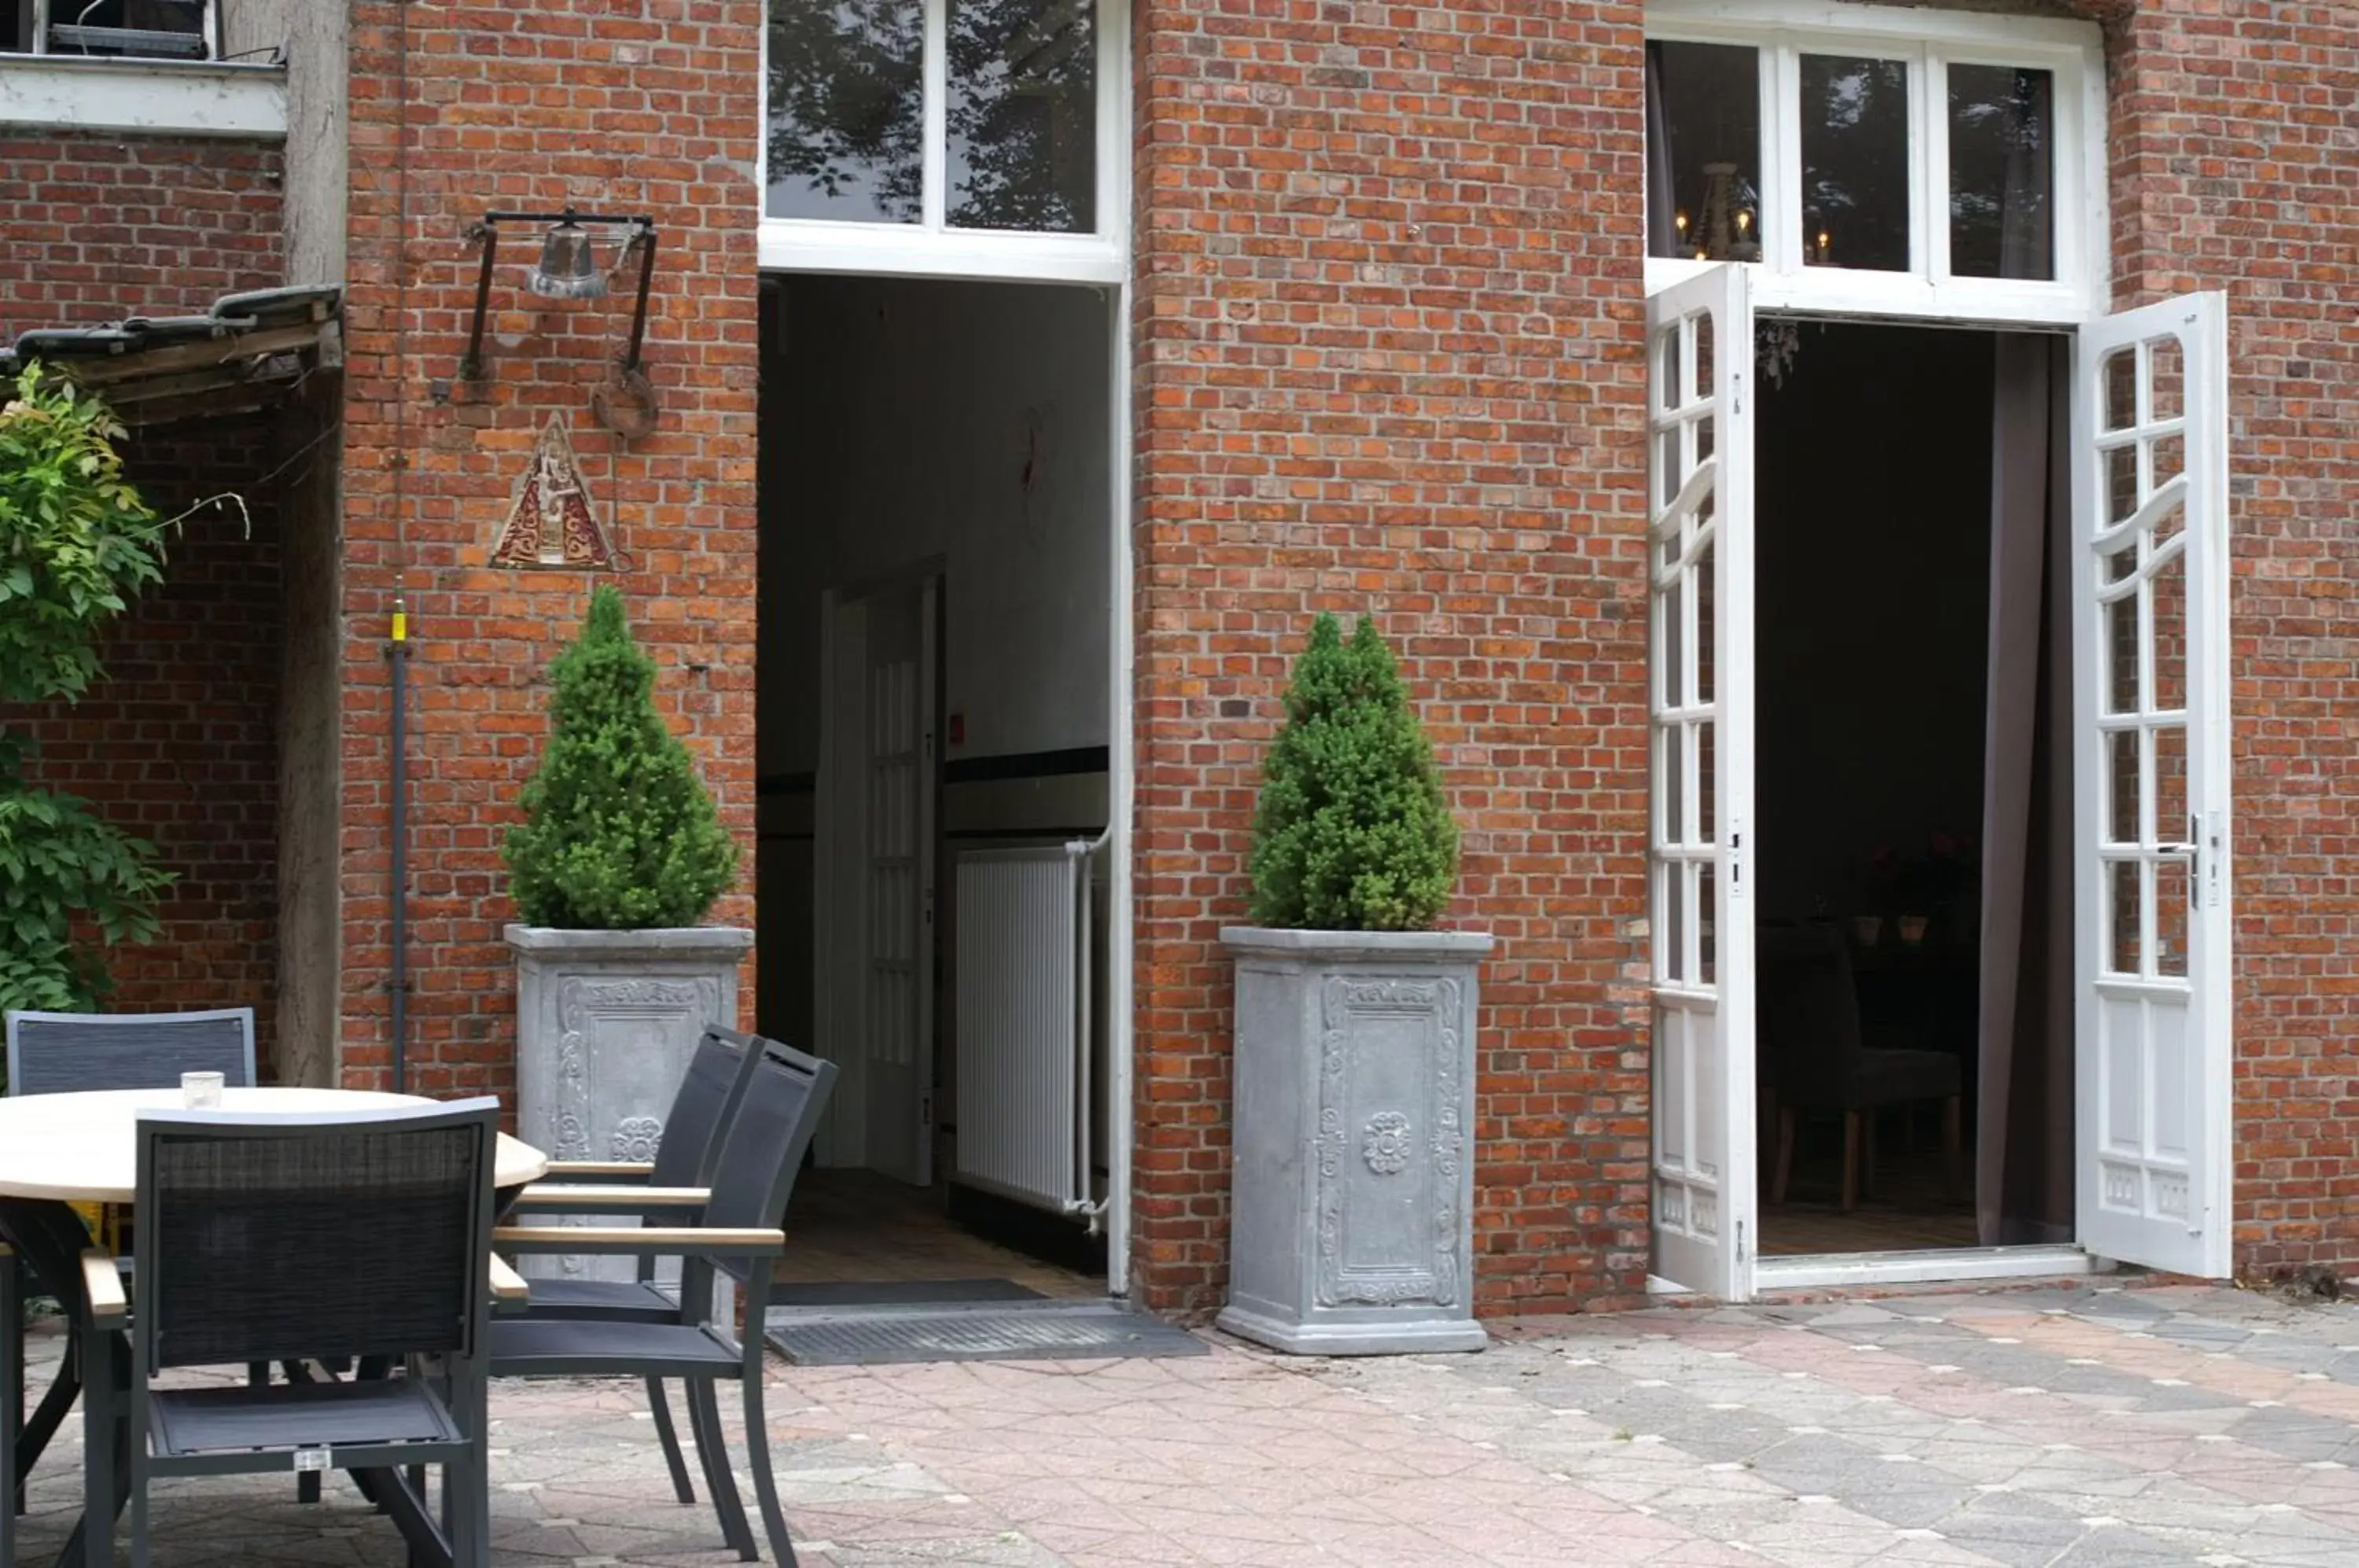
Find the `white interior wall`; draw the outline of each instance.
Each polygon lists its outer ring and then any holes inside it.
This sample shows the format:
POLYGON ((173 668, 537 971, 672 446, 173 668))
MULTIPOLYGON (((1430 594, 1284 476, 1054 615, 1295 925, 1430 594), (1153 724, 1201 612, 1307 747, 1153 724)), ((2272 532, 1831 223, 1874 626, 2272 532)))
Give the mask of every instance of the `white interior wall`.
POLYGON ((814 1042, 812 784, 819 764, 821 594, 924 565, 941 574, 944 604, 943 713, 963 719, 963 744, 946 746, 941 886, 949 887, 960 847, 1033 832, 1055 839, 1105 824, 1108 786, 1103 762, 1042 757, 1108 745, 1112 548, 1111 305, 1096 289, 795 275, 766 285, 760 441, 761 523, 757 758, 760 785, 758 1028, 789 1041, 814 1042), (957 764, 987 759, 1005 763, 992 778, 962 778, 957 764))
POLYGON ((817 766, 821 593, 938 561, 945 590, 945 713, 963 718, 964 743, 948 746, 947 757, 1001 757, 1106 745, 1110 572, 1107 303, 1097 289, 895 279, 801 277, 784 279, 768 302, 762 433, 761 773, 804 775, 817 766))

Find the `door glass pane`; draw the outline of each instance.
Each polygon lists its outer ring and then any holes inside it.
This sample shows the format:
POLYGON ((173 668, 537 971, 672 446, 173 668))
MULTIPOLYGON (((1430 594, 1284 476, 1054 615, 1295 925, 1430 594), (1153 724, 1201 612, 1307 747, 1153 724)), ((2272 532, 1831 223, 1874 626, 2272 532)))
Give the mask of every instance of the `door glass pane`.
POLYGON ((1687 817, 1685 725, 1675 721, 1664 727, 1661 762, 1664 842, 1670 844, 1683 844, 1691 842, 1687 817))
MULTIPOLYGON (((1696 580, 1697 613, 1695 659, 1697 670, 1697 702, 1711 704, 1715 690, 1715 612, 1716 572, 1713 564, 1717 542, 1702 547, 1692 568, 1696 580)), ((1709 505, 1700 509, 1699 525, 1709 519, 1709 505)))
POLYGON ((2108 430, 2126 430, 2137 422, 2136 396, 2137 370, 2135 349, 2124 348, 2114 352, 2105 358, 2101 373, 2104 394, 2104 428, 2108 430))
POLYGON ((2156 969, 2158 975, 2182 977, 2189 975, 2190 864, 2184 857, 2172 857, 2158 865, 2156 920, 2156 969))
POLYGON ((1689 867, 1684 862, 1673 862, 1663 866, 1664 927, 1658 951, 1664 955, 1664 980, 1679 983, 1687 979, 1685 942, 1689 867))
POLYGON ((2125 520, 2136 513, 2141 499, 2137 486, 2137 451, 2136 442, 2105 450, 2102 457, 2104 478, 2104 512, 2101 521, 2108 527, 2125 520))
POLYGON ((2141 927, 2140 898, 2141 864, 2136 860, 2110 862, 2106 869, 2109 934, 2106 949, 2106 967, 2113 973, 2134 975, 2140 972, 2141 927))
POLYGON ((2153 421, 2180 419, 2184 415, 2185 381, 2183 351, 2177 337, 2162 337, 2148 343, 2148 419, 2153 421))
POLYGON ((769 17, 767 74, 767 190, 765 210, 772 217, 914 223, 922 221, 922 79, 923 9, 921 0, 774 0, 769 17))
POLYGON ((2137 593, 2132 591, 2103 606, 2106 670, 2104 712, 2123 715, 2137 712, 2139 704, 2137 611, 2137 593))
POLYGON ((2185 843, 2193 835, 2189 806, 2187 757, 2187 730, 2182 724, 2166 724, 2154 730, 2157 829, 2159 843, 2185 843))
POLYGON ((1095 227, 1096 130, 1094 0, 950 0, 947 38, 948 223, 956 227, 1062 233, 1092 233, 1095 227))
POLYGON ((1758 54, 1750 47, 1654 40, 1647 44, 1647 166, 1649 255, 1659 256, 1754 261, 1760 258, 1759 216, 1760 125, 1758 54))
POLYGON ((2148 591, 2150 601, 2150 633, 2153 643, 2153 685, 2150 703, 2156 712, 2180 712, 2187 707, 2187 609, 2185 589, 2184 554, 2155 568, 2148 591))
POLYGON ((2139 818, 2139 757, 2140 735, 2136 730, 2111 732, 2106 738, 2107 762, 2105 781, 2107 800, 2106 843, 2128 847, 2140 843, 2139 818))
POLYGON ((1999 66, 1953 64, 1948 67, 1951 271, 1958 277, 2040 279, 2054 278, 2051 137, 2053 82, 2051 72, 1999 66))
POLYGON ((1657 598, 1660 704, 1666 708, 1683 706, 1687 698, 1684 646, 1686 629, 1680 596, 1676 584, 1657 598))
POLYGON ((1699 933, 1699 955, 1698 978, 1702 985, 1711 985, 1716 981, 1716 894, 1715 867, 1709 863, 1699 866, 1699 891, 1696 907, 1699 933))
POLYGON ((1799 196, 1806 260, 1814 265, 1860 269, 1907 270, 1912 266, 1909 245, 1910 166, 1907 66, 1903 61, 1807 54, 1800 57, 1802 189, 1799 196))

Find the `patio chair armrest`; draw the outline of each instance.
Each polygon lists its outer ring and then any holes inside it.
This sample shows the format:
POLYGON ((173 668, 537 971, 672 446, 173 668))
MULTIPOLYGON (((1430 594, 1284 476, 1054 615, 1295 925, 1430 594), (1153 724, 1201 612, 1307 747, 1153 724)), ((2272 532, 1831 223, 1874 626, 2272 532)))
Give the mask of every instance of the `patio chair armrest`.
POLYGON ((654 1168, 651 1162, 575 1160, 549 1162, 541 1181, 545 1182, 584 1182, 614 1183, 633 1181, 645 1182, 651 1181, 654 1168))
POLYGON ((82 1285, 94 1323, 101 1328, 121 1329, 127 1323, 128 1305, 122 1278, 113 1256, 95 1247, 82 1254, 82 1285))
POLYGON ((495 1306, 511 1306, 527 1302, 529 1293, 529 1283, 503 1258, 495 1254, 489 1258, 489 1277, 491 1292, 495 1306))
POLYGON ((572 1214, 601 1213, 634 1214, 656 1210, 701 1208, 711 1198, 708 1187, 659 1188, 649 1186, 570 1185, 560 1183, 528 1185, 515 1198, 514 1209, 572 1214))
POLYGON ((596 1255, 716 1256, 729 1257, 777 1256, 784 1252, 785 1236, 782 1230, 761 1228, 685 1227, 509 1226, 494 1231, 493 1247, 504 1252, 596 1255))

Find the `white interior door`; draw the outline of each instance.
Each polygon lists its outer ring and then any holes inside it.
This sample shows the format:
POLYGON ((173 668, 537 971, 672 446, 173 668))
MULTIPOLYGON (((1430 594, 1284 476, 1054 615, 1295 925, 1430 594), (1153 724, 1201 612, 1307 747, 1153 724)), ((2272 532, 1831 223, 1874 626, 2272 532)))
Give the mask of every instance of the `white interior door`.
POLYGON ((1753 928, 1745 870, 1752 798, 1753 327, 1744 268, 1728 264, 1649 297, 1650 529, 1651 924, 1654 986, 1651 1206, 1655 1273, 1668 1282, 1728 1301, 1750 1296, 1756 1223, 1754 1106, 1753 928))
POLYGON ((2232 1002, 2225 296, 2206 292, 2125 312, 2082 328, 2076 354, 2073 593, 2076 677, 2077 1203, 2080 1240, 2093 1254, 2189 1274, 2219 1277, 2230 1271, 2232 1002))
POLYGON ((934 588, 930 582, 889 591, 866 601, 864 799, 861 975, 866 1165, 915 1184, 930 1184, 934 945, 933 824, 934 789, 934 588))

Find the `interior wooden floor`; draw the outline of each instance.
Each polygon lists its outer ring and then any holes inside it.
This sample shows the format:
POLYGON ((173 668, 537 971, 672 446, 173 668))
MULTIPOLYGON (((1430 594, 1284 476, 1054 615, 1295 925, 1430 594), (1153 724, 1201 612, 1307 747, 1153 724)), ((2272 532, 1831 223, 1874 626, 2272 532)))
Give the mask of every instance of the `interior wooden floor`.
POLYGON ((865 1170, 806 1170, 797 1181, 787 1217, 788 1249, 777 1278, 797 1284, 1004 1279, 1054 1299, 1103 1299, 1106 1279, 1059 1267, 975 1235, 948 1218, 941 1190, 915 1187, 865 1170))
POLYGON ((1971 1151, 1959 1176, 1960 1198, 1946 1192, 1938 1140, 1930 1124, 1918 1127, 1916 1147, 1908 1146, 1897 1121, 1887 1121, 1877 1144, 1872 1191, 1849 1214, 1839 1209, 1842 1136, 1840 1120, 1805 1120, 1799 1129, 1787 1203, 1772 1204, 1766 1171, 1761 1189, 1761 1255, 1778 1256, 1921 1250, 1979 1246, 1972 1197, 1971 1151))

